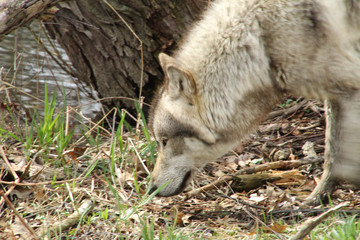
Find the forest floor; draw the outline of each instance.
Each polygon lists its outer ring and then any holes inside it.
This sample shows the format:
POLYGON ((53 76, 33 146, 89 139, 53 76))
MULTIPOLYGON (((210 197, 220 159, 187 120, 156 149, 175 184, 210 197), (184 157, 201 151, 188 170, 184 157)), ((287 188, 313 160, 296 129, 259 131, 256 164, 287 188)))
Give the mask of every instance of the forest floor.
POLYGON ((105 129, 102 122, 83 121, 74 127, 69 126, 69 116, 80 116, 75 109, 55 111, 56 107, 50 104, 42 117, 31 117, 29 113, 17 105, 0 104, 0 239, 288 239, 294 236, 308 219, 316 217, 341 203, 347 203, 344 207, 319 222, 305 239, 360 239, 360 225, 358 217, 360 210, 360 191, 347 183, 340 184, 328 200, 318 207, 303 205, 305 199, 315 187, 322 173, 325 122, 323 104, 317 101, 287 98, 270 115, 268 119, 236 149, 201 170, 184 193, 173 197, 159 198, 147 193, 149 178, 156 156, 156 144, 149 135, 146 123, 140 114, 137 128, 131 128, 123 119, 105 129), (252 166, 256 173, 244 175, 235 175, 252 166), (313 163, 306 162, 306 158, 313 158, 313 163), (300 167, 294 168, 294 161, 300 167))

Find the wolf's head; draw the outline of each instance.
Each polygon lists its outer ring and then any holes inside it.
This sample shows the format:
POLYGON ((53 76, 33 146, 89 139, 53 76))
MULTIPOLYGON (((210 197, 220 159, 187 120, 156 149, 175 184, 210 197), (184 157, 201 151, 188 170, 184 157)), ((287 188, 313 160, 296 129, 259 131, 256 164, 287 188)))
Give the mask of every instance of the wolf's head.
POLYGON ((182 192, 193 175, 196 169, 203 167, 206 163, 213 161, 218 157, 228 150, 228 145, 223 142, 219 143, 220 136, 206 126, 200 116, 200 109, 199 105, 202 104, 197 87, 197 83, 194 76, 173 58, 164 54, 160 54, 159 59, 165 75, 165 80, 164 85, 160 88, 152 105, 152 110, 150 114, 150 128, 158 144, 158 148, 159 152, 154 170, 152 174, 151 187, 153 191, 167 183, 167 185, 157 194, 160 196, 170 196, 182 192))

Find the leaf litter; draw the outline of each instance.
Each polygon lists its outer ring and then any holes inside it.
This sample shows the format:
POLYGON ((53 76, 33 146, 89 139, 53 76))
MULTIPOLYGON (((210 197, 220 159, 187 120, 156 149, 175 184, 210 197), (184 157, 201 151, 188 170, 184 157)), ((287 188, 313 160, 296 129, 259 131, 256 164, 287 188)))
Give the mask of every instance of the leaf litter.
MULTIPOLYGON (((263 234, 269 239, 287 239, 296 229, 297 223, 310 217, 319 215, 325 211, 325 207, 304 207, 302 203, 316 185, 322 173, 322 161, 314 161, 310 164, 303 164, 296 168, 288 167, 287 161, 295 161, 310 157, 322 159, 324 151, 324 133, 325 129, 324 110, 321 102, 296 99, 289 104, 277 107, 270 115, 269 119, 260 126, 257 131, 231 152, 215 162, 207 165, 197 176, 183 194, 167 198, 153 198, 146 193, 148 185, 149 176, 147 172, 152 170, 154 162, 149 143, 139 131, 121 131, 114 146, 114 134, 93 128, 94 124, 87 129, 94 129, 85 139, 80 135, 73 138, 85 140, 75 142, 59 154, 53 146, 44 150, 39 146, 32 146, 28 149, 20 142, 8 136, 4 137, 1 146, 4 150, 0 160, 0 181, 1 188, 24 220, 33 228, 40 238, 49 239, 68 237, 79 239, 160 239, 176 238, 235 239, 251 239, 263 234), (236 175, 241 170, 267 166, 279 163, 279 167, 257 173, 236 175), (219 183, 189 196, 192 191, 211 184, 217 181, 219 183), (101 141, 95 138, 101 135, 101 141), (14 173, 20 177, 17 181, 14 173)), ((28 230, 21 224, 11 208, 2 200, 0 207, 0 239, 13 239, 32 238, 28 230)), ((358 214, 360 210, 359 190, 345 183, 337 188, 331 199, 332 205, 347 201, 351 204, 340 212, 348 214, 358 214)), ((15 126, 0 127, 14 133, 15 126)), ((13 120, 2 118, 2 125, 13 120)))

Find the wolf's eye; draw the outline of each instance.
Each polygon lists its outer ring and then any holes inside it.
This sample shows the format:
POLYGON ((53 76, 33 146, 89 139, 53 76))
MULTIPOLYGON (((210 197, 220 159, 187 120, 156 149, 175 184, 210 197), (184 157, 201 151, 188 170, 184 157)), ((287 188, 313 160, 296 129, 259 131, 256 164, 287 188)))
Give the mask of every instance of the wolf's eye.
POLYGON ((168 140, 169 139, 162 139, 161 142, 164 148, 167 144, 168 140))

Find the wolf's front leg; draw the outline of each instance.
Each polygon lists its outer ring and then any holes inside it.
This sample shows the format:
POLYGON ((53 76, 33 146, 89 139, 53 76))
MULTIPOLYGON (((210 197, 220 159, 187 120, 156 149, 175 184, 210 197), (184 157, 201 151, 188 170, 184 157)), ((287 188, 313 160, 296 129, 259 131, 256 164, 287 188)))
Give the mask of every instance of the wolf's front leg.
POLYGON ((340 121, 342 113, 341 104, 338 100, 326 100, 325 103, 326 123, 325 144, 325 158, 324 171, 320 181, 316 187, 304 203, 309 204, 318 204, 320 199, 322 201, 326 200, 328 194, 332 193, 337 183, 336 177, 334 173, 334 167, 339 155, 340 126, 340 121))

